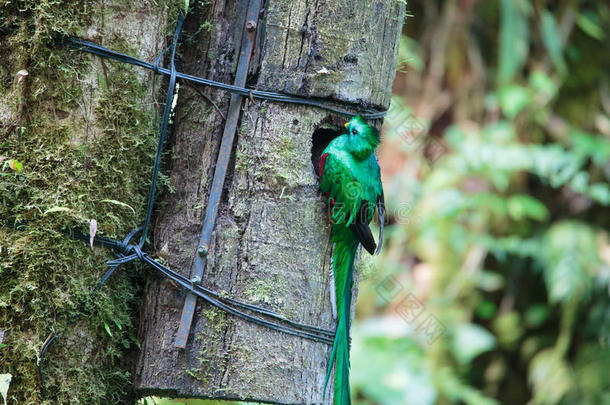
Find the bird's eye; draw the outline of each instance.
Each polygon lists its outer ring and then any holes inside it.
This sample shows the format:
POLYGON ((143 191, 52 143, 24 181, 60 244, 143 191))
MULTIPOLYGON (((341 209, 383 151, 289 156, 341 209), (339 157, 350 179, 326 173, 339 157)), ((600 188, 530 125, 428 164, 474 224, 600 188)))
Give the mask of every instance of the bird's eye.
POLYGON ((352 135, 356 135, 357 133, 356 129, 354 128, 352 128, 351 133, 352 135))

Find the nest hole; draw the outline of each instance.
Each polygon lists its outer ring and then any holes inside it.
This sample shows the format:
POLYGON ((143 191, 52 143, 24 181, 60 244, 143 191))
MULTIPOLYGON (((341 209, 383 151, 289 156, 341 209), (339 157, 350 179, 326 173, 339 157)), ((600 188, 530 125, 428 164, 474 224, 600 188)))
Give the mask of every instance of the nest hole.
POLYGON ((341 135, 345 131, 338 127, 332 126, 325 126, 316 129, 312 134, 312 138, 311 159, 313 167, 314 172, 318 177, 319 164, 320 156, 324 150, 332 140, 341 135))

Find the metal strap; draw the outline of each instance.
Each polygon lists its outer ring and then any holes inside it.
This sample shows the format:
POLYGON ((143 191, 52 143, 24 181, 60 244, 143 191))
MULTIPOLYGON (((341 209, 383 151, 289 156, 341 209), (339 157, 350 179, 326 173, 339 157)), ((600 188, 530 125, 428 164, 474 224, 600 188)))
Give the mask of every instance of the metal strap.
MULTIPOLYGON (((238 122, 242 96, 233 93, 230 102, 229 109, 218 156, 213 180, 200 238, 191 271, 191 279, 197 283, 201 280, 206 263, 208 248, 210 244, 230 158, 238 122)), ((255 39, 261 0, 249 0, 248 8, 244 23, 244 30, 242 34, 241 47, 234 84, 241 87, 245 86, 250 59, 255 39)), ((196 304, 196 295, 189 292, 186 297, 176 338, 175 346, 179 348, 185 348, 187 343, 196 304)), ((241 0, 244 9, 248 0, 241 0)))

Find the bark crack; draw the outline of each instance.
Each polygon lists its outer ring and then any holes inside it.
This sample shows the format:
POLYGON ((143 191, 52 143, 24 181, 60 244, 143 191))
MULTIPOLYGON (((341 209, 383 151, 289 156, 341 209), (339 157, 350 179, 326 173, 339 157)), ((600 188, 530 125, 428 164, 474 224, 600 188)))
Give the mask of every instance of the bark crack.
POLYGON ((286 56, 288 51, 288 41, 291 27, 291 23, 292 7, 289 9, 288 22, 286 29, 286 35, 284 45, 284 50, 282 62, 282 69, 286 68, 285 67, 286 56))
POLYGON ((311 11, 309 7, 309 0, 306 0, 306 4, 307 10, 305 17, 305 20, 303 25, 301 28, 301 40, 299 54, 296 66, 295 65, 295 70, 296 70, 300 67, 301 63, 301 59, 303 51, 304 43, 306 38, 309 34, 308 19, 311 11))
POLYGON ((312 55, 315 59, 318 49, 318 39, 316 23, 316 18, 318 14, 318 4, 319 0, 315 0, 314 11, 312 18, 311 27, 309 28, 310 42, 310 49, 307 61, 305 65, 303 70, 304 74, 307 74, 311 63, 311 59, 312 55))

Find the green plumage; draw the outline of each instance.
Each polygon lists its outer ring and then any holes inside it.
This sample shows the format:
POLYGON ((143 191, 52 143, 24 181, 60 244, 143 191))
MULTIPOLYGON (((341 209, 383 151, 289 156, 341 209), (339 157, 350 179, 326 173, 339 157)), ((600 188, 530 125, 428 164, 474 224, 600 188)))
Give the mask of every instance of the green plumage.
POLYGON ((372 254, 375 250, 375 243, 369 227, 377 205, 381 222, 379 242, 381 248, 383 225, 383 192, 378 163, 373 153, 379 143, 379 133, 358 117, 354 117, 346 126, 348 132, 332 140, 322 153, 319 166, 320 188, 326 195, 330 210, 330 219, 332 224, 333 266, 337 315, 337 328, 326 377, 324 389, 325 392, 333 364, 335 368, 334 403, 338 405, 351 404, 349 382, 349 340, 351 295, 354 259, 360 242, 372 254))

